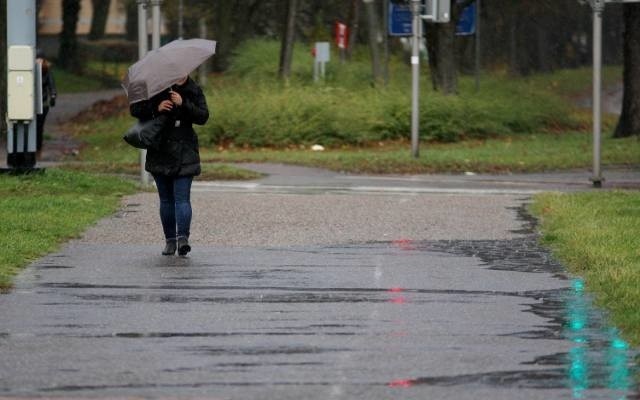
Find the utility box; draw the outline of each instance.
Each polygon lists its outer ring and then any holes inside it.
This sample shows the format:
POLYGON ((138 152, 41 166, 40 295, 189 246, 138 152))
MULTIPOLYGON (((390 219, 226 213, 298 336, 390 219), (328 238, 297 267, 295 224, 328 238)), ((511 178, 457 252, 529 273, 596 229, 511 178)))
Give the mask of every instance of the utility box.
POLYGON ((35 60, 33 47, 18 45, 16 46, 10 46, 8 50, 7 66, 8 71, 7 82, 7 114, 8 120, 13 121, 30 121, 34 119, 35 109, 34 94, 35 90, 34 73, 35 60))
POLYGON ((438 23, 446 23, 450 22, 451 16, 451 0, 423 0, 425 5, 424 10, 424 15, 422 15, 422 18, 428 21, 438 23))

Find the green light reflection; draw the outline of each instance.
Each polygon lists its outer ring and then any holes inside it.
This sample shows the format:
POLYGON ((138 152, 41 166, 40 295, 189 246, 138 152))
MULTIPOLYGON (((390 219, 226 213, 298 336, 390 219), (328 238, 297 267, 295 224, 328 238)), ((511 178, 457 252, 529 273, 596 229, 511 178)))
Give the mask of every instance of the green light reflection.
MULTIPOLYGON (((620 337, 617 329, 611 328, 604 332, 608 346, 605 351, 604 357, 606 362, 602 367, 606 368, 607 378, 606 382, 593 382, 592 377, 596 374, 594 370, 597 354, 589 352, 594 333, 589 331, 589 312, 592 306, 590 301, 585 295, 583 279, 575 279, 572 283, 572 290, 567 303, 567 321, 565 334, 574 345, 568 353, 569 364, 567 373, 574 399, 582 399, 587 389, 595 387, 603 387, 620 392, 628 392, 632 387, 631 373, 629 367, 629 345, 620 337)), ((627 399, 626 394, 621 395, 618 393, 614 398, 618 400, 627 399)))

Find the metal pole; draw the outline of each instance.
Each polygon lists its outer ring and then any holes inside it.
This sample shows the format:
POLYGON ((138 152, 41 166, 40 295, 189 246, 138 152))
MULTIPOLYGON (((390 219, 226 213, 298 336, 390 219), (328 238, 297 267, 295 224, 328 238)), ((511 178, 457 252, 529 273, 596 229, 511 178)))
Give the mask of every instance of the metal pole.
MULTIPOLYGON (((147 54, 148 50, 147 20, 147 12, 148 0, 137 0, 138 10, 138 55, 140 60, 147 54)), ((145 171, 146 157, 147 153, 144 149, 140 151, 140 178, 143 185, 149 185, 149 174, 145 171)))
POLYGON ((179 0, 178 11, 178 35, 179 39, 183 39, 183 29, 184 9, 183 0, 179 0))
POLYGON ((389 80, 389 16, 389 0, 383 0, 382 20, 383 30, 384 61, 384 65, 383 78, 385 88, 388 84, 389 80))
POLYGON ((151 0, 152 12, 152 49, 154 50, 160 48, 161 20, 161 14, 160 7, 162 3, 162 0, 151 0))
MULTIPOLYGON (((7 0, 6 5, 6 25, 1 29, 6 29, 6 52, 13 46, 29 46, 32 51, 28 63, 32 66, 31 73, 35 75, 35 71, 36 25, 36 0, 27 0, 17 1, 7 0)), ((7 120, 7 165, 12 169, 30 169, 34 167, 36 162, 36 101, 31 104, 33 120, 7 120)), ((8 92, 0 94, 6 98, 5 105, 9 106, 8 92)), ((4 109, 5 114, 1 118, 8 118, 8 110, 4 109)), ((2 79, 8 79, 9 70, 2 79)))
POLYGON ((478 93, 480 86, 480 80, 481 58, 481 50, 480 46, 481 32, 481 12, 481 0, 476 0, 476 16, 475 20, 476 24, 475 41, 475 88, 478 93))
POLYGON ((415 159, 419 157, 419 87, 420 61, 419 57, 420 47, 421 29, 422 21, 420 15, 420 0, 412 0, 411 6, 413 21, 413 37, 411 63, 412 65, 412 103, 411 126, 411 135, 412 155, 415 159))
MULTIPOLYGON (((200 66, 198 70, 198 79, 200 86, 204 88, 207 84, 207 80, 208 66, 207 62, 203 62, 200 66)), ((200 38, 205 39, 207 38, 207 30, 206 19, 202 16, 199 20, 200 38)))
POLYGON ((602 81, 602 18, 605 5, 604 0, 594 0, 592 4, 593 8, 593 175, 591 179, 593 183, 594 187, 600 188, 604 179, 601 174, 601 124, 602 110, 601 103, 602 81))

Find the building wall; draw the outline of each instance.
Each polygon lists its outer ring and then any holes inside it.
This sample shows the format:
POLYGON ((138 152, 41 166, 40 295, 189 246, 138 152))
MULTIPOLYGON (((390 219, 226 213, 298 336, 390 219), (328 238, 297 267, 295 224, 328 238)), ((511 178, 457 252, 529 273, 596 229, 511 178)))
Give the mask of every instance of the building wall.
MULTIPOLYGON (((62 0, 43 0, 38 18, 39 25, 38 32, 41 35, 55 35, 61 32, 62 28, 62 0)), ((120 0, 112 0, 110 6, 106 29, 106 34, 111 35, 119 35, 126 33, 126 12, 124 6, 120 0)), ((86 35, 90 31, 93 9, 91 0, 82 0, 77 30, 77 34, 82 35, 86 35)))

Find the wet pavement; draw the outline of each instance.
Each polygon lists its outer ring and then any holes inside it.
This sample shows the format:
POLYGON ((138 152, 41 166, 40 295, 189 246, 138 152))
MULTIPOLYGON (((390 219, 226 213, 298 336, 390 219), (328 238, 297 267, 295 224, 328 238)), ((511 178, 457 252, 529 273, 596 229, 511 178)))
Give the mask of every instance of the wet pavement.
POLYGON ((622 399, 636 396, 636 354, 605 321, 604 315, 593 306, 581 280, 567 276, 562 268, 538 243, 530 221, 521 210, 517 215, 522 229, 507 240, 399 240, 347 244, 279 247, 201 246, 188 258, 158 256, 157 246, 135 244, 121 245, 72 242, 60 252, 37 261, 18 278, 15 290, 0 297, 0 396, 18 397, 270 399, 622 399))

